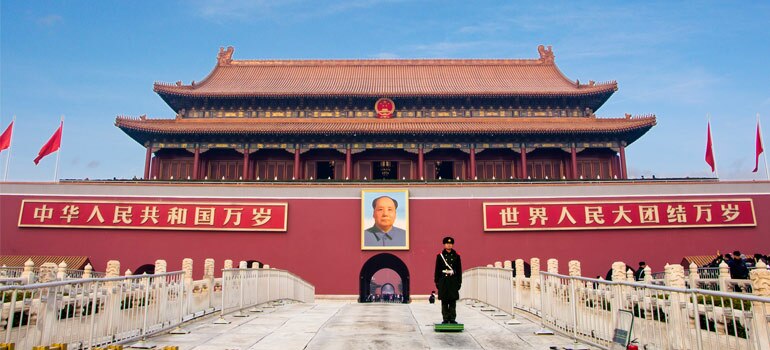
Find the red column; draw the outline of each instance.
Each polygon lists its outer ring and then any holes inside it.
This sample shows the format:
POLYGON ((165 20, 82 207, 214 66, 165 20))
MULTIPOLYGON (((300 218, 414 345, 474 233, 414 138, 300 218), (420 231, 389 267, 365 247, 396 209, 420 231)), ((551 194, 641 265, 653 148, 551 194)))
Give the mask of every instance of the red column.
POLYGON ((200 168, 200 149, 198 145, 196 145, 194 149, 194 157, 193 161, 192 178, 193 180, 197 180, 199 177, 200 171, 199 166, 200 168))
POLYGON ((346 179, 352 179, 352 151, 350 146, 349 145, 346 149, 346 156, 345 171, 345 175, 346 179))
POLYGON ((526 147, 522 146, 520 149, 521 159, 521 171, 522 179, 527 179, 528 175, 527 170, 527 168, 526 147))
POLYGON ((418 148, 418 170, 417 179, 420 180, 424 180, 424 150, 422 145, 421 144, 418 148))
POLYGON ((469 172, 471 180, 476 179, 476 170, 475 151, 475 147, 471 145, 470 150, 470 155, 469 153, 470 161, 470 172, 469 172))
POLYGON ((293 175, 294 179, 299 179, 300 167, 300 150, 297 146, 295 149, 294 160, 294 166, 293 175))
POLYGON ((244 148, 243 165, 242 174, 242 179, 244 180, 248 180, 249 150, 248 146, 247 146, 245 147, 244 148))
POLYGON ((150 170, 152 154, 152 145, 151 143, 147 146, 146 151, 146 155, 144 173, 144 179, 149 181, 150 177, 150 170))
POLYGON ((626 166, 625 149, 624 145, 621 142, 620 149, 620 162, 621 170, 620 168, 621 174, 621 179, 627 179, 627 170, 626 166))
POLYGON ((578 179, 577 163, 576 158, 576 149, 574 145, 571 148, 571 158, 572 178, 574 179, 578 179))

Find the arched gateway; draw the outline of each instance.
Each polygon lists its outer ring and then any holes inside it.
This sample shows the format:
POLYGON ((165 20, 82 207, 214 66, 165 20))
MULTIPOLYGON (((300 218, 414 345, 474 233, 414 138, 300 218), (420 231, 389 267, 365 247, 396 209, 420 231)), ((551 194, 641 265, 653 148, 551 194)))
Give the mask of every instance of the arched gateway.
POLYGON ((382 253, 374 256, 367 260, 362 267, 359 276, 359 302, 367 302, 369 295, 372 294, 371 283, 372 278, 376 272, 382 269, 390 269, 396 272, 400 277, 402 286, 403 302, 407 304, 410 300, 410 276, 408 268, 403 261, 394 255, 387 253, 382 253))

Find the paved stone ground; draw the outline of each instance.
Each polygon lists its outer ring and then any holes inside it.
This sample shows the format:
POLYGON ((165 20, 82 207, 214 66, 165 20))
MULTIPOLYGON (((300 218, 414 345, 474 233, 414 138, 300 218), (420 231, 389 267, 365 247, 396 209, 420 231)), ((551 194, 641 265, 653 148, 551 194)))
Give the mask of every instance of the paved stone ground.
MULTIPOLYGON (((168 345, 177 345, 180 349, 209 350, 307 349, 501 349, 571 349, 577 346, 571 339, 557 335, 536 335, 539 325, 521 317, 515 318, 522 324, 506 325, 511 317, 494 316, 489 312, 471 306, 462 301, 458 302, 458 321, 465 323, 465 331, 460 333, 435 333, 432 324, 441 320, 440 304, 417 303, 407 304, 360 304, 350 301, 320 301, 314 304, 293 303, 265 309, 263 313, 251 313, 249 317, 224 316, 231 323, 224 325, 213 324, 217 317, 207 317, 184 326, 191 333, 183 335, 165 334, 148 339, 159 348, 168 345)), ((590 348, 582 345, 577 348, 590 348)))

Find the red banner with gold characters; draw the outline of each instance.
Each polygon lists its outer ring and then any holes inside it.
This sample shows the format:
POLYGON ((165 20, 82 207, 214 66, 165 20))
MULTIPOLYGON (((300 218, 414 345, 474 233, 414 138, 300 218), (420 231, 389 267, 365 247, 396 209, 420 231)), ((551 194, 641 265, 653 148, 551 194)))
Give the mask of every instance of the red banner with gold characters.
POLYGON ((484 231, 566 230, 629 229, 650 228, 689 228, 757 226, 752 199, 708 199, 696 200, 662 199, 660 200, 573 202, 527 202, 483 203, 484 231))
POLYGON ((18 226, 22 227, 71 228, 176 230, 235 231, 287 231, 288 203, 238 203, 190 202, 112 201, 69 200, 48 199, 35 200, 22 200, 18 226))

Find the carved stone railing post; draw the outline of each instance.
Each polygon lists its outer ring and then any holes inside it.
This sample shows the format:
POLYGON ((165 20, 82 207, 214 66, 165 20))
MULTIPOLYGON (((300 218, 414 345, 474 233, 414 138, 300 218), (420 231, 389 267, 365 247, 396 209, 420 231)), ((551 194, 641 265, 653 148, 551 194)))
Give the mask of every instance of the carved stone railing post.
POLYGON ((43 283, 50 282, 55 280, 58 269, 57 264, 50 262, 46 262, 41 265, 39 271, 39 281, 43 283))
POLYGON ((242 269, 246 269, 248 264, 246 261, 240 261, 239 263, 239 267, 237 268, 242 269))
POLYGON ((719 265, 719 271, 718 280, 719 290, 723 292, 728 292, 728 280, 730 279, 729 266, 725 263, 727 262, 722 261, 719 265))
POLYGON ((531 268, 530 281, 530 285, 534 293, 535 289, 539 289, 540 279, 540 258, 531 258, 530 264, 531 268))
POLYGON ((124 274, 126 277, 131 276, 133 275, 132 271, 129 269, 128 268, 125 272, 125 274, 124 274))
MULTIPOLYGON (((56 299, 58 293, 49 291, 43 295, 42 291, 40 300, 32 300, 33 304, 40 303, 37 309, 37 330, 41 332, 40 339, 42 343, 50 343, 53 339, 57 321, 57 311, 58 311, 56 299)), ((48 262, 41 265, 40 274, 41 282, 50 282, 56 280, 64 280, 66 277, 66 271, 67 265, 63 260, 58 266, 52 262, 48 262)))
POLYGON ((582 276, 581 265, 579 261, 575 260, 572 260, 568 262, 569 275, 577 277, 582 276))
POLYGON ((497 268, 502 268, 503 266, 501 261, 497 261, 494 263, 494 267, 497 268))
POLYGON ((233 267, 233 261, 229 259, 228 259, 224 261, 224 269, 232 269, 233 267))
POLYGON ((554 258, 552 258, 547 260, 547 269, 549 273, 559 274, 558 273, 558 260, 554 258))
POLYGON ((35 281, 35 276, 33 272, 34 266, 35 266, 34 262, 30 259, 29 259, 25 262, 23 271, 21 275, 21 278, 25 279, 29 283, 34 283, 35 281))
POLYGON ((183 280, 184 288, 186 292, 185 299, 185 306, 186 314, 197 311, 193 309, 193 259, 189 258, 184 258, 182 262, 183 280))
MULTIPOLYGON (((116 334, 121 315, 120 308, 122 300, 120 298, 123 286, 122 283, 113 281, 114 282, 107 282, 104 287, 107 292, 105 303, 105 315, 110 315, 108 321, 109 322, 96 322, 105 328, 109 334, 116 334)), ((107 262, 107 267, 105 273, 105 277, 120 277, 120 262, 117 260, 111 260, 107 262)))
POLYGON ((63 261, 58 265, 58 269, 56 277, 58 280, 62 280, 66 279, 66 277, 67 265, 65 261, 63 261))
MULTIPOLYGON (((751 321, 754 329, 757 333, 758 349, 770 349, 770 303, 752 302, 752 309, 754 316, 751 321)), ((770 271, 765 263, 760 260, 749 274, 752 287, 752 294, 766 298, 770 297, 770 271)))
POLYGON ((89 262, 84 268, 83 277, 84 278, 91 278, 92 276, 93 268, 89 262))
POLYGON ((120 276, 120 262, 116 260, 109 260, 107 264, 106 273, 106 277, 116 277, 120 276))
POLYGON ((652 270, 649 264, 644 269, 644 283, 647 284, 652 284, 653 281, 652 270))
POLYGON ((162 274, 167 272, 167 262, 164 260, 160 259, 155 261, 154 273, 157 274, 162 274))
POLYGON ((203 276, 205 292, 208 296, 208 308, 214 307, 214 291, 215 269, 215 260, 212 258, 207 258, 204 262, 204 267, 203 276))
POLYGON ((515 259, 515 291, 514 300, 517 305, 521 305, 522 301, 523 286, 525 277, 525 267, 523 259, 515 259))
MULTIPOLYGON (((677 292, 671 292, 669 295, 670 304, 668 313, 670 318, 669 324, 674 325, 680 325, 689 324, 687 305, 688 305, 688 294, 677 292)), ((685 288, 685 284, 684 267, 678 264, 667 264, 665 267, 665 285, 670 287, 679 288, 685 288)), ((669 337, 672 341, 672 347, 676 349, 689 349, 689 338, 680 336, 680 327, 668 327, 669 337)))
POLYGON ((612 265, 612 272, 611 276, 613 281, 626 281, 627 279, 626 271, 626 267, 625 263, 621 262, 614 262, 612 265))
POLYGON ((697 289, 698 287, 699 274, 698 273, 698 267, 693 261, 689 266, 689 273, 688 277, 689 287, 691 289, 697 289))

